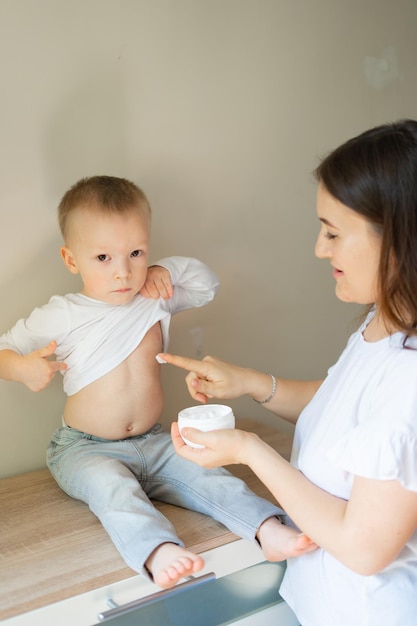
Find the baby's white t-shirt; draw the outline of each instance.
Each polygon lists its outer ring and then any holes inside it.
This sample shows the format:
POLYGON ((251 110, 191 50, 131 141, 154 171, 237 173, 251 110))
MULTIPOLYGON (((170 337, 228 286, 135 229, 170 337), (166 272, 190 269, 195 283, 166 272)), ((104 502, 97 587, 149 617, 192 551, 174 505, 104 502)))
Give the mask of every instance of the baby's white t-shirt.
POLYGON ((159 321, 161 325, 163 338, 163 350, 167 349, 171 315, 188 308, 203 306, 213 299, 219 288, 219 282, 215 273, 199 260, 187 257, 173 256, 154 263, 169 270, 174 288, 174 295, 169 300, 146 298, 138 294, 126 305, 112 305, 78 293, 52 297, 46 305, 33 310, 28 318, 19 320, 12 329, 0 337, 0 349, 11 349, 21 354, 26 354, 45 346, 52 340, 57 340, 56 359, 66 363, 68 367, 63 373, 65 393, 70 396, 115 368, 132 353, 152 326, 159 321))

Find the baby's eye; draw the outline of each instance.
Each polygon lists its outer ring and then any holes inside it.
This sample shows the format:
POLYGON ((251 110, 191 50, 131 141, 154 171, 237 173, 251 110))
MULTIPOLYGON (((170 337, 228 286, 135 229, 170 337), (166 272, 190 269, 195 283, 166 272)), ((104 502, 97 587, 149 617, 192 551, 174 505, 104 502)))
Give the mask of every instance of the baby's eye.
POLYGON ((131 257, 138 257, 142 255, 142 250, 135 250, 131 253, 131 257))
POLYGON ((326 238, 330 240, 332 240, 336 238, 338 236, 329 232, 326 232, 325 235, 326 238))
POLYGON ((96 257, 99 262, 104 262, 108 260, 109 258, 110 257, 106 254, 100 254, 96 257))

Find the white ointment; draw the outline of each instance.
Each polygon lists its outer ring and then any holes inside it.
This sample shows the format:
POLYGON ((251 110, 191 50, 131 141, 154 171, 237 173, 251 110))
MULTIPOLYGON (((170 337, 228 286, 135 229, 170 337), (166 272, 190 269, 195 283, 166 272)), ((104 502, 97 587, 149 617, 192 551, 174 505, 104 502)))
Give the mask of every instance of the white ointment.
MULTIPOLYGON (((230 429, 235 427, 235 418, 232 409, 225 405, 212 404, 208 405, 200 405, 189 407, 179 412, 178 417, 178 425, 180 433, 183 428, 187 426, 206 432, 211 430, 230 429)), ((192 442, 181 436, 184 442, 188 445, 195 448, 203 448, 204 446, 192 442)))

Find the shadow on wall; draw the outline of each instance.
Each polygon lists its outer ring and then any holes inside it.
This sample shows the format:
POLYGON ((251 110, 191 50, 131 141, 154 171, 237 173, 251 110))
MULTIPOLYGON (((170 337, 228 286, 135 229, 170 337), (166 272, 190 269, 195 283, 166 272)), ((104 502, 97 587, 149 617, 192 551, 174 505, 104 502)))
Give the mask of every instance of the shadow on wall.
MULTIPOLYGON (((0 416, 3 435, 0 447, 0 476, 7 476, 44 466, 45 452, 52 433, 60 424, 65 397, 62 387, 62 379, 59 374, 47 388, 38 393, 32 392, 20 383, 0 382, 0 416)), ((52 295, 75 291, 79 290, 79 279, 66 270, 60 258, 59 251, 62 239, 58 236, 46 242, 33 258, 27 263, 26 267, 1 285, 2 294, 7 294, 8 303, 6 308, 2 309, 0 317, 0 330, 1 334, 13 326, 18 319, 28 316, 33 309, 46 303, 52 295)))
MULTIPOLYGON (((44 167, 46 196, 41 200, 49 206, 50 222, 47 229, 33 232, 33 243, 30 250, 25 250, 25 269, 20 271, 20 263, 16 263, 14 271, 12 258, 9 273, 5 275, 0 287, 7 296, 7 308, 2 309, 0 319, 0 333, 11 325, 18 317, 25 316, 36 306, 45 302, 55 293, 63 293, 74 288, 65 284, 74 285, 70 275, 65 269, 59 255, 59 249, 62 243, 58 225, 56 210, 61 197, 69 187, 82 177, 103 173, 126 175, 128 160, 125 117, 123 113, 121 83, 120 76, 115 72, 101 71, 93 74, 90 79, 65 96, 55 114, 51 115, 40 146, 40 152, 44 167), (51 231, 56 233, 52 240, 51 231)), ((20 254, 16 241, 16 255, 20 254)))
POLYGON ((126 114, 123 105, 124 101, 121 76, 116 72, 100 71, 67 95, 51 118, 45 133, 43 147, 47 185, 53 197, 61 198, 67 189, 82 177, 101 174, 108 174, 124 176, 129 169, 126 114))
MULTIPOLYGON (((28 316, 33 309, 46 303, 53 294, 62 294, 80 289, 79 277, 71 275, 64 267, 59 252, 62 242, 57 223, 56 207, 64 192, 81 177, 108 172, 115 175, 126 175, 128 159, 126 144, 126 127, 120 77, 114 72, 96 72, 90 79, 65 96, 60 106, 50 118, 40 148, 40 153, 43 157, 46 195, 45 201, 50 207, 50 215, 56 228, 56 234, 51 238, 48 224, 48 234, 39 232, 34 235, 39 238, 32 247, 32 257, 28 254, 23 268, 8 273, 4 278, 1 288, 3 294, 7 294, 7 306, 2 308, 0 318, 0 334, 10 328, 18 319, 28 316)), ((59 426, 65 399, 61 376, 56 376, 48 388, 39 393, 33 393, 21 384, 0 382, 0 412, 4 437, 0 452, 0 476, 5 476, 44 466, 45 452, 53 430, 59 426)))
POLYGON ((24 268, 8 277, 4 276, 4 280, 0 286, 2 293, 7 295, 7 307, 2 308, 0 318, 0 334, 8 329, 21 317, 27 317, 34 307, 44 305, 53 294, 62 294, 79 289, 81 284, 78 276, 72 274, 66 270, 60 256, 60 248, 63 244, 59 233, 45 242, 27 262, 24 268))

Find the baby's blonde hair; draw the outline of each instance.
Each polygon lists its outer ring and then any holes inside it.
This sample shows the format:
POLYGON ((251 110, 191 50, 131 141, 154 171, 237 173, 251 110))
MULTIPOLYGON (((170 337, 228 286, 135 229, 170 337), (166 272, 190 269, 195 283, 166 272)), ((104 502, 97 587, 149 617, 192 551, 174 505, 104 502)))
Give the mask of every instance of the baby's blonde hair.
POLYGON ((147 198, 143 191, 134 183, 126 179, 117 177, 101 175, 83 178, 73 185, 63 196, 58 207, 58 215, 59 225, 64 241, 67 241, 69 228, 68 227, 69 217, 74 211, 84 207, 110 213, 122 213, 137 207, 150 222, 151 209, 147 198))

